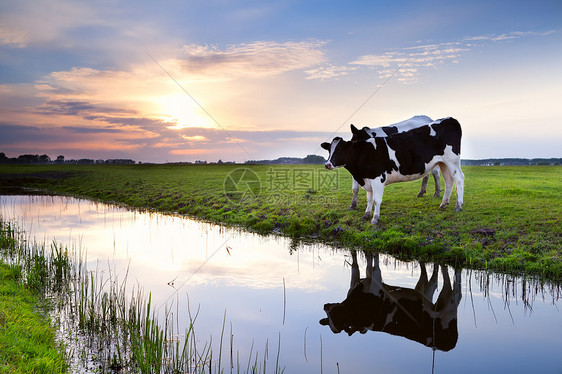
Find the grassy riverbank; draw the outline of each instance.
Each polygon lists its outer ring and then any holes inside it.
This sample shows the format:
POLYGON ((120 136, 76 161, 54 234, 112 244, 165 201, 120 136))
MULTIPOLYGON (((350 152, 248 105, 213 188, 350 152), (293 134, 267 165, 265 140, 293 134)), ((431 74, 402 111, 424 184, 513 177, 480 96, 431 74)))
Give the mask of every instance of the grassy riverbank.
POLYGON ((64 373, 66 366, 63 355, 56 349, 53 330, 47 318, 38 313, 38 306, 39 301, 35 295, 26 288, 21 286, 17 280, 20 273, 19 268, 0 263, 0 373, 64 373))
MULTIPOLYGON (((3 262, 0 256, 0 373, 65 373, 67 368, 64 356, 59 350, 55 340, 55 333, 42 307, 40 294, 27 285, 20 265, 9 265, 3 262)), ((0 220, 0 254, 17 244, 9 233, 9 227, 5 227, 0 220)))
POLYGON ((416 182, 395 184, 387 187, 381 209, 381 220, 377 229, 361 219, 365 205, 365 192, 361 191, 357 211, 346 211, 351 201, 351 177, 346 170, 327 171, 318 165, 251 165, 92 165, 0 166, 0 187, 16 186, 45 189, 57 193, 74 195, 144 209, 183 214, 231 225, 237 225, 263 233, 277 232, 299 239, 309 239, 370 250, 380 250, 406 260, 414 258, 445 262, 451 264, 533 274, 559 281, 562 277, 562 206, 559 200, 562 195, 562 166, 508 167, 463 167, 466 176, 464 208, 462 213, 454 213, 454 192, 451 206, 442 211, 436 210, 441 200, 431 197, 434 183, 429 181, 428 194, 420 199, 416 197, 420 184, 416 182))

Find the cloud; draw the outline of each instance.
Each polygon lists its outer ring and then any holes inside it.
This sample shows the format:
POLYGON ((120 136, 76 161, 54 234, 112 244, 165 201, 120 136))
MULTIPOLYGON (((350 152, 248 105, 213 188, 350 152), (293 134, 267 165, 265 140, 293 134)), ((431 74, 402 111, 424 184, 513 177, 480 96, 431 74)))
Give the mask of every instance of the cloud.
POLYGON ((68 0, 59 0, 56 5, 51 2, 23 1, 8 2, 2 6, 2 14, 0 18, 0 43, 11 47, 22 48, 41 44, 44 48, 46 42, 65 48, 69 47, 73 37, 66 31, 78 26, 103 24, 106 22, 95 8, 79 2, 68 0))
POLYGON ((171 155, 186 156, 192 156, 203 157, 203 155, 207 155, 214 152, 213 150, 200 148, 195 148, 197 149, 175 149, 171 151, 170 152, 171 155))
POLYGON ((355 65, 373 66, 388 67, 395 65, 397 63, 402 63, 406 62, 407 58, 403 53, 393 52, 385 52, 384 54, 376 55, 365 55, 360 57, 354 61, 350 62, 350 64, 355 65))
POLYGON ((89 101, 55 100, 50 100, 38 107, 36 112, 42 114, 46 114, 74 116, 82 116, 88 119, 100 118, 93 115, 95 113, 122 113, 133 114, 134 110, 123 108, 119 108, 103 105, 95 104, 89 101))
POLYGON ((308 75, 306 79, 316 79, 323 80, 336 79, 342 76, 348 75, 352 71, 357 69, 354 67, 346 66, 342 66, 326 65, 328 66, 323 66, 308 70, 306 72, 308 75))
POLYGON ((27 38, 27 32, 24 30, 10 27, 4 24, 0 24, 0 45, 6 45, 10 47, 17 48, 23 48, 26 46, 27 38))
POLYGON ((558 31, 552 30, 543 32, 529 31, 522 32, 524 31, 517 31, 495 35, 489 35, 473 36, 464 38, 464 41, 468 42, 475 41, 482 41, 503 42, 501 41, 516 39, 524 37, 533 36, 545 36, 552 35, 558 31))
POLYGON ((182 138, 186 140, 186 141, 193 142, 195 141, 199 142, 203 141, 207 142, 210 140, 206 137, 201 135, 190 136, 182 135, 182 138))
POLYGON ((323 42, 310 42, 306 41, 281 43, 269 41, 257 41, 252 43, 233 45, 221 50, 218 46, 187 45, 182 48, 179 64, 184 72, 202 78, 209 78, 227 80, 240 77, 260 77, 276 75, 286 72, 308 68, 325 62, 326 58, 321 48, 327 43, 323 42))
POLYGON ((29 140, 35 140, 35 136, 39 136, 48 141, 56 138, 52 136, 52 132, 50 132, 35 126, 21 126, 8 123, 0 123, 0 144, 4 149, 8 146, 16 143, 20 143, 29 140))
POLYGON ((446 63, 457 62, 462 53, 469 51, 470 49, 461 43, 454 42, 450 43, 430 44, 405 48, 395 51, 388 52, 378 55, 364 55, 353 61, 349 64, 369 67, 377 69, 380 78, 384 79, 396 74, 397 80, 403 83, 412 83, 416 82, 422 69, 433 68, 446 63))
MULTIPOLYGON (((275 158, 285 156, 303 157, 309 154, 324 152, 320 149, 320 143, 327 140, 331 136, 336 136, 332 133, 324 131, 306 131, 272 130, 255 131, 243 130, 226 130, 211 128, 187 128, 176 131, 182 141, 178 142, 178 137, 169 132, 167 138, 161 138, 154 146, 171 155, 194 156, 190 159, 205 158, 212 161, 217 159, 241 161, 251 159, 275 158)), ((337 135, 348 135, 338 133, 337 135)))
POLYGON ((125 129, 112 128, 94 127, 82 127, 66 126, 62 126, 61 129, 70 133, 89 134, 112 133, 122 133, 126 131, 125 129))
MULTIPOLYGON (((131 139, 116 138, 113 131, 102 131, 96 128, 84 128, 60 127, 45 128, 38 126, 28 126, 14 125, 7 123, 0 123, 0 146, 3 151, 8 151, 21 153, 38 153, 53 152, 59 154, 63 152, 70 153, 71 158, 94 157, 93 154, 100 154, 106 151, 116 151, 121 152, 133 150, 142 146, 136 138, 133 142, 131 139), (108 133, 110 133, 111 141, 108 141, 108 133), (89 151, 93 156, 86 155, 89 151)), ((130 136, 132 135, 122 131, 121 136, 130 136)))
POLYGON ((420 76, 425 70, 430 68, 434 69, 446 64, 459 62, 463 54, 483 46, 487 43, 497 43, 532 36, 544 36, 553 34, 557 31, 537 32, 523 32, 518 31, 494 35, 470 36, 457 41, 452 41, 440 43, 418 45, 386 51, 382 53, 362 55, 351 61, 346 65, 335 67, 330 65, 308 70, 309 79, 319 79, 324 80, 337 78, 359 68, 367 68, 376 70, 382 80, 395 74, 397 80, 402 83, 408 84, 417 82, 420 76))
POLYGON ((113 95, 113 102, 119 102, 119 96, 114 94, 117 92, 124 94, 128 97, 134 96, 141 90, 148 91, 155 80, 159 80, 160 76, 155 69, 147 69, 142 66, 132 66, 128 70, 83 68, 74 67, 69 70, 52 72, 42 79, 36 82, 36 86, 38 93, 45 97, 49 97, 54 100, 60 96, 66 99, 70 96, 75 98, 86 97, 90 98, 95 97, 103 98, 105 100, 113 95))

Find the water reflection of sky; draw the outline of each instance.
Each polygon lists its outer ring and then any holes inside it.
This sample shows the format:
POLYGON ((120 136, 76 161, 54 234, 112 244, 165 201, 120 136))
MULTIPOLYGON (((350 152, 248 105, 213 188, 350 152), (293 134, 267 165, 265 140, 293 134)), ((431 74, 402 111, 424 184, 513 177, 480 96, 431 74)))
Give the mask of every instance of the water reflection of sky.
MULTIPOLYGON (((350 253, 319 245, 300 245, 290 253, 291 240, 275 236, 267 237, 178 217, 136 212, 78 199, 58 197, 0 196, 2 218, 16 218, 20 226, 39 241, 56 242, 87 253, 87 269, 119 275, 120 279, 128 272, 128 284, 141 287, 152 294, 153 305, 180 310, 180 320, 187 324, 188 299, 192 316, 198 312, 195 328, 201 342, 208 341, 211 335, 215 345, 220 339, 223 319, 226 313, 225 336, 233 335, 234 352, 239 351, 241 367, 245 369, 251 345, 261 361, 267 344, 268 368, 274 368, 279 338, 281 342, 280 361, 288 372, 328 372, 358 373, 365 372, 398 373, 431 372, 433 357, 432 349, 403 338, 379 332, 357 333, 350 337, 344 332, 336 335, 317 321, 326 316, 323 310, 324 303, 340 302, 346 297, 350 281, 350 253)), ((560 302, 548 289, 538 293, 527 283, 527 306, 523 299, 523 280, 492 275, 488 279, 482 272, 462 271, 462 298, 458 307, 458 342, 452 351, 435 353, 435 372, 558 372, 562 370, 562 358, 558 351, 562 344, 562 324, 560 302)), ((382 277, 386 283, 414 288, 420 273, 420 264, 399 262, 385 255, 381 260, 382 277)), ((361 276, 365 274, 365 259, 359 256, 361 276)), ((230 352, 230 339, 225 339, 224 350, 230 352)), ((443 286, 441 279, 436 295, 443 286)))

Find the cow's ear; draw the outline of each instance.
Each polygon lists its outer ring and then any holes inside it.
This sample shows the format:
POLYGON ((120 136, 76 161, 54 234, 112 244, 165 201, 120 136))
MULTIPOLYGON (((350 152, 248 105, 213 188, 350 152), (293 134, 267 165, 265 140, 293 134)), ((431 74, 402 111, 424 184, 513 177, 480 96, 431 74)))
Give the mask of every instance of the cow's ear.
POLYGON ((330 143, 325 142, 324 141, 321 145, 322 148, 329 151, 330 149, 330 143))
POLYGON ((357 134, 357 133, 359 130, 352 124, 351 123, 350 127, 352 134, 357 134))

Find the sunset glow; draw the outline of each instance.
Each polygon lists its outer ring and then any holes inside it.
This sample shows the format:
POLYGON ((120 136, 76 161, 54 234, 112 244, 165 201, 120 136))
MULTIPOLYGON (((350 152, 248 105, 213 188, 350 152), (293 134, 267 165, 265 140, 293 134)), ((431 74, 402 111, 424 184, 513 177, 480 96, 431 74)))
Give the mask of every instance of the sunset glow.
POLYGON ((193 127, 213 127, 212 120, 202 110, 197 104, 187 101, 185 95, 177 94, 172 96, 164 97, 162 99, 158 100, 162 115, 161 119, 165 122, 171 123, 167 128, 169 129, 178 130, 193 127))

